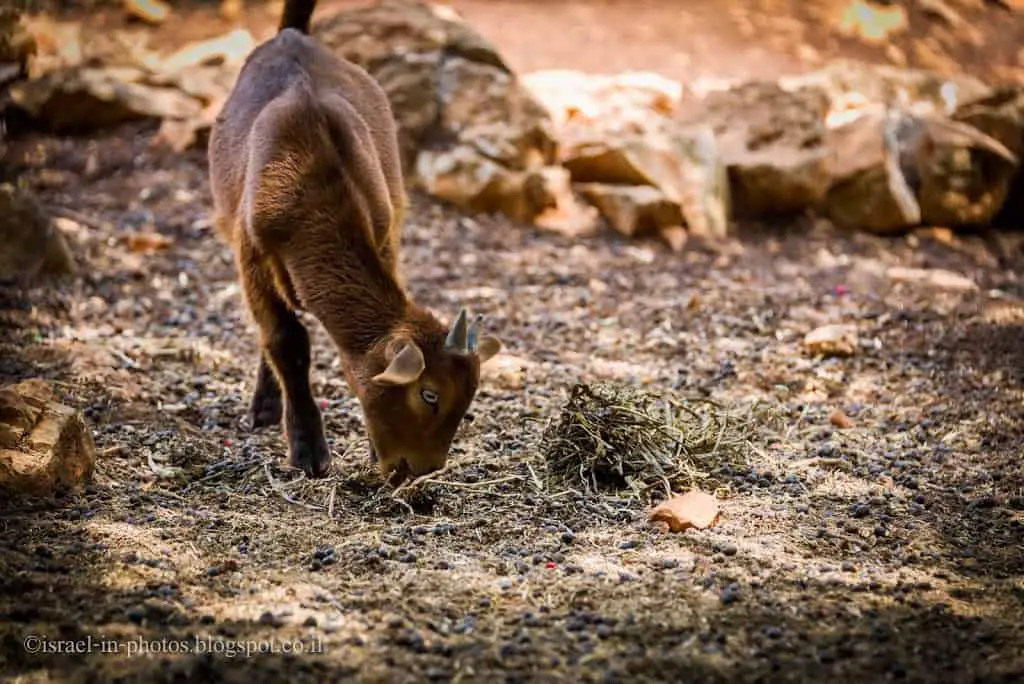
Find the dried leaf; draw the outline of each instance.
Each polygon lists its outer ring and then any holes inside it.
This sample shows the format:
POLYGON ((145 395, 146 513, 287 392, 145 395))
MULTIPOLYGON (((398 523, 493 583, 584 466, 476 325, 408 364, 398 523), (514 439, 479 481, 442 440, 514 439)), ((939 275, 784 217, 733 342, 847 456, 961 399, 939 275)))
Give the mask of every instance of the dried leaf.
POLYGON ((717 500, 714 496, 698 490, 691 490, 685 494, 676 496, 658 505, 649 515, 649 520, 653 523, 665 523, 672 532, 680 532, 690 528, 706 529, 714 525, 718 520, 720 512, 717 500))
POLYGON ((149 253, 165 249, 173 244, 172 238, 158 233, 133 233, 128 236, 126 240, 129 251, 140 253, 149 253))

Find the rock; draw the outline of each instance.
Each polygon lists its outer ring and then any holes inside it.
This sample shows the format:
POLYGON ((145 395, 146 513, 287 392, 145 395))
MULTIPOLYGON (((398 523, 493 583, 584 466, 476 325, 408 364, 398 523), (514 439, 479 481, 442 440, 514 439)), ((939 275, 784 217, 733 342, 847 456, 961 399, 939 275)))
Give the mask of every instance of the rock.
POLYGON ((198 116, 203 108, 199 101, 175 88, 157 87, 145 84, 145 71, 131 67, 81 67, 52 72, 38 79, 14 84, 10 90, 11 101, 53 132, 64 134, 85 133, 137 119, 153 118, 188 119, 198 116))
POLYGON ((646 186, 657 189, 664 198, 677 206, 684 220, 670 225, 685 224, 691 234, 716 238, 724 237, 727 233, 730 208, 729 182, 713 131, 708 125, 662 129, 617 137, 613 135, 600 141, 582 142, 565 147, 562 154, 562 162, 577 183, 646 186))
POLYGON ((441 109, 439 122, 444 131, 457 135, 462 142, 471 144, 483 154, 514 170, 529 170, 553 163, 557 155, 557 146, 551 121, 542 107, 512 74, 494 66, 457 57, 449 57, 443 64, 440 77, 440 91, 441 109))
POLYGON ((832 183, 824 203, 824 211, 835 224, 848 228, 883 233, 901 230, 921 223, 921 210, 914 192, 904 175, 900 162, 900 152, 897 137, 897 122, 888 118, 881 112, 874 111, 838 128, 829 131, 827 136, 830 153, 830 172, 832 183))
POLYGON ((44 381, 35 379, 0 388, 0 489, 12 493, 44 495, 58 491, 73 490, 91 480, 95 460, 95 447, 88 429, 77 411, 54 401, 52 391, 44 381))
POLYGON ((26 191, 9 184, 0 184, 0 244, 4 245, 0 253, 0 280, 25 280, 44 275, 60 275, 75 272, 75 263, 63 235, 55 226, 36 199, 26 191))
POLYGON ((952 292, 971 292, 979 290, 978 285, 971 279, 956 273, 942 269, 928 269, 897 267, 891 267, 884 273, 893 283, 907 283, 952 292))
POLYGON ((953 120, 966 124, 998 141, 1017 157, 1024 156, 1024 86, 1009 86, 992 91, 988 96, 972 100, 961 105, 952 116, 953 120))
POLYGON ((444 150, 425 150, 418 157, 415 171, 423 188, 431 195, 473 212, 504 214, 518 221, 530 222, 547 210, 557 208, 561 198, 570 197, 568 172, 558 167, 542 167, 531 170, 515 170, 494 161, 467 144, 444 150))
POLYGON ((170 16, 170 7, 159 0, 124 0, 124 8, 129 15, 150 24, 158 25, 164 22, 170 16))
POLYGON ((907 9, 899 5, 889 6, 872 4, 863 0, 854 0, 851 2, 842 4, 840 14, 835 18, 837 31, 846 37, 857 38, 869 43, 883 43, 889 40, 892 35, 904 32, 908 27, 907 9))
POLYGON ((651 72, 628 72, 606 75, 596 75, 570 70, 545 70, 523 75, 522 82, 545 108, 551 116, 557 127, 581 128, 604 135, 646 131, 659 126, 676 112, 683 92, 683 84, 651 72))
POLYGON ((492 361, 481 368, 481 378, 492 384, 504 389, 513 390, 519 390, 524 387, 526 374, 533 364, 530 360, 509 354, 499 354, 492 361))
POLYGON ((178 154, 193 146, 203 148, 207 145, 210 131, 223 103, 218 102, 207 107, 196 117, 189 119, 167 119, 163 120, 152 142, 154 146, 162 146, 178 154))
POLYGON ((667 199, 661 191, 654 187, 639 185, 616 185, 592 183, 581 183, 573 186, 589 203, 596 207, 599 212, 617 232, 627 237, 639 237, 659 234, 665 229, 683 226, 683 216, 679 205, 667 199))
POLYGON ((244 61, 256 44, 252 35, 247 30, 237 29, 218 37, 189 44, 165 58, 153 58, 147 62, 152 73, 147 77, 147 82, 154 85, 175 87, 199 101, 202 108, 197 115, 187 118, 164 118, 153 144, 166 146, 177 153, 193 146, 204 148, 208 140, 208 134, 236 80, 244 61))
POLYGON ((685 247, 689 239, 689 234, 686 229, 681 226, 668 226, 661 229, 660 236, 665 243, 672 251, 677 253, 682 251, 685 247))
POLYGON ((468 26, 458 14, 446 7, 413 0, 384 0, 323 19, 314 26, 314 35, 332 50, 366 69, 381 85, 389 99, 398 125, 403 162, 410 175, 410 183, 468 210, 504 212, 518 220, 532 221, 558 204, 552 195, 566 196, 567 181, 561 181, 553 167, 558 152, 551 117, 502 60, 492 45, 468 26))
POLYGON ((86 133, 131 120, 151 118, 161 120, 161 129, 155 140, 179 151, 206 140, 201 133, 208 131, 233 85, 244 60, 256 44, 250 32, 239 29, 214 38, 185 45, 171 55, 159 55, 138 44, 130 44, 118 54, 109 47, 131 39, 117 35, 105 45, 79 44, 80 38, 65 26, 44 26, 37 31, 59 45, 49 45, 45 60, 33 60, 35 72, 31 80, 11 87, 10 101, 46 128, 59 133, 86 133))
POLYGON ((901 98, 914 113, 949 113, 955 110, 958 104, 977 100, 991 94, 991 88, 978 79, 965 74, 949 75, 922 69, 911 69, 870 63, 849 59, 833 60, 821 69, 805 74, 780 79, 779 84, 788 90, 810 87, 820 88, 829 100, 829 108, 826 123, 830 127, 844 124, 857 115, 857 110, 872 105, 893 105, 901 98))
POLYGON ((701 529, 707 529, 716 523, 720 514, 719 506, 716 497, 695 489, 684 494, 675 496, 659 505, 651 511, 648 517, 649 521, 653 523, 666 525, 670 531, 679 532, 692 528, 701 529))
POLYGON ((927 224, 950 226, 980 226, 989 224, 1000 210, 1006 200, 1019 165, 1019 158, 997 140, 964 123, 931 117, 914 120, 917 146, 911 150, 903 165, 911 162, 920 181, 918 196, 923 222, 927 224))
POLYGON ((682 151, 681 180, 677 197, 685 220, 688 234, 706 238, 726 238, 732 211, 732 201, 727 163, 722 154, 713 129, 705 124, 682 130, 674 140, 682 151))
POLYGON ((832 409, 829 414, 829 422, 835 427, 842 430, 851 428, 855 426, 854 422, 845 413, 838 409, 832 409))
POLYGON ((865 112, 859 119, 829 132, 833 184, 826 202, 826 212, 836 224, 884 233, 921 224, 956 226, 982 225, 991 221, 1007 198, 1018 162, 1016 156, 999 141, 964 123, 948 120, 936 114, 915 114, 904 109, 889 110, 876 109, 865 112))
POLYGON ((852 324, 833 324, 817 328, 806 335, 803 341, 803 345, 807 352, 813 355, 828 356, 852 356, 857 352, 858 338, 856 326, 852 324))
MULTIPOLYGON (((207 39, 186 44, 175 52, 165 57, 153 56, 147 62, 147 66, 155 73, 182 75, 190 73, 199 67, 216 67, 224 65, 236 65, 239 69, 247 57, 256 46, 256 41, 249 31, 242 29, 234 29, 222 35, 207 39)), ((228 86, 233 86, 235 73, 228 72, 232 79, 228 86)))
MULTIPOLYGON (((1024 160, 1024 86, 999 88, 988 96, 963 104, 952 117, 956 121, 966 124, 998 141, 1020 160, 1024 160)), ((1019 161, 1016 173, 1009 186, 1003 205, 991 221, 996 226, 1024 228, 1024 172, 1019 161)))
POLYGON ((788 92, 775 83, 750 82, 722 91, 711 92, 702 100, 684 109, 679 118, 685 123, 705 122, 713 127, 720 153, 729 173, 732 211, 738 216, 759 217, 797 213, 815 205, 824 197, 829 187, 828 151, 825 145, 825 119, 829 104, 828 98, 821 89, 809 86, 788 92))
MULTIPOLYGON (((556 199, 556 206, 540 213, 532 221, 535 226, 569 237, 593 236, 597 233, 601 224, 601 217, 596 208, 582 201, 577 201, 570 186, 558 187, 559 195, 556 199)), ((561 167, 548 167, 562 173, 569 174, 561 167)))

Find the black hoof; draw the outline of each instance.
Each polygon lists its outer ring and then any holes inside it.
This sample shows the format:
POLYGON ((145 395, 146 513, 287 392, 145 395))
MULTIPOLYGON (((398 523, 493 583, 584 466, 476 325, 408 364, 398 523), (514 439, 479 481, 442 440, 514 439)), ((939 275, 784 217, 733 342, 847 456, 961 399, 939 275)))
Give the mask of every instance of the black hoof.
POLYGON ((252 430, 279 425, 283 415, 281 396, 268 393, 257 393, 253 396, 247 416, 247 423, 252 430))
POLYGON ((318 435, 314 438, 310 439, 303 436, 290 439, 289 458, 289 465, 301 469, 309 478, 323 478, 329 473, 331 466, 331 454, 323 435, 318 435))

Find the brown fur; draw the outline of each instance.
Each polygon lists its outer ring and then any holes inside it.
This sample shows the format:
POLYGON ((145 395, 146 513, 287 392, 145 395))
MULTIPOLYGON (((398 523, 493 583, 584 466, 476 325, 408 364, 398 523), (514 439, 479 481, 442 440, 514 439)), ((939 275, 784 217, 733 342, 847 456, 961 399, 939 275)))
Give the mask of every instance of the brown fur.
POLYGON ((309 0, 288 0, 280 33, 251 54, 211 133, 209 160, 218 231, 232 245, 246 301, 260 330, 261 359, 249 417, 255 428, 285 420, 290 462, 316 477, 326 473, 331 463, 321 419, 309 385, 309 338, 295 311, 306 310, 321 322, 341 352, 346 379, 363 407, 371 447, 385 475, 421 474, 443 466, 455 433, 477 391, 480 363, 496 354, 501 345, 494 337, 482 336, 477 352, 464 353, 445 348, 449 328, 407 298, 398 271, 400 231, 406 205, 393 116, 385 95, 375 81, 358 66, 336 57, 304 34, 314 3, 309 0))

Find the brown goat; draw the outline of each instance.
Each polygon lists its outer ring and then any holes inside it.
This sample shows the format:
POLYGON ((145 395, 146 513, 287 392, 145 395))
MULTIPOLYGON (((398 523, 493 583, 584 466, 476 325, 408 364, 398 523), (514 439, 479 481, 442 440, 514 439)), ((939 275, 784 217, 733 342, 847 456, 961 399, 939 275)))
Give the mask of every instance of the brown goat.
POLYGON ((316 0, 287 0, 278 34, 251 53, 210 134, 209 163, 218 231, 232 245, 246 301, 260 330, 261 358, 249 413, 252 428, 278 424, 284 418, 290 463, 315 478, 327 474, 331 461, 320 414, 309 385, 310 340, 295 311, 306 310, 321 322, 341 354, 346 379, 363 408, 372 457, 377 458, 383 475, 399 480, 443 467, 454 436, 477 391, 481 364, 500 351, 500 341, 478 332, 479 321, 469 324, 462 309, 450 328, 408 298, 397 270, 400 230, 406 203, 392 110, 381 88, 362 68, 333 55, 307 35, 316 0))

